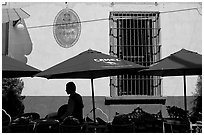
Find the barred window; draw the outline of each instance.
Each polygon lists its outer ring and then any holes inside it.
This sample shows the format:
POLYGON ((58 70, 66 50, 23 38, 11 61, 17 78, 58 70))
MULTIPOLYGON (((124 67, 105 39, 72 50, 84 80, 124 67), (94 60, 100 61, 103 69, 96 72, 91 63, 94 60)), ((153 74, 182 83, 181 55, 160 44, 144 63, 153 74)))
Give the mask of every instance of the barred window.
MULTIPOLYGON (((160 33, 159 16, 159 12, 131 12, 115 11, 110 13, 110 31, 109 35, 110 39, 110 54, 117 57, 121 58, 125 60, 131 61, 136 63, 147 67, 161 59, 160 58, 160 47, 161 49, 160 40, 160 33)), ((144 75, 120 75, 111 77, 110 81, 111 91, 111 96, 134 95, 161 96, 161 81, 159 77, 144 75)))

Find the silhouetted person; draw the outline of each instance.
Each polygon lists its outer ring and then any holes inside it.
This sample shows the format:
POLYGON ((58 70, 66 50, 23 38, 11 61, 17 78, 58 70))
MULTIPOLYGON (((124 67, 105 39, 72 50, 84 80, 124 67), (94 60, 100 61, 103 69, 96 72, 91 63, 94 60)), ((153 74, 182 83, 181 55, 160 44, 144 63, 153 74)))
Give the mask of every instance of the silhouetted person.
POLYGON ((83 106, 84 108, 83 101, 81 95, 80 96, 77 92, 76 94, 76 87, 74 83, 72 82, 68 82, 66 85, 66 91, 69 96, 70 94, 67 107, 66 111, 64 115, 60 117, 61 120, 65 119, 68 116, 73 116, 73 117, 78 119, 80 121, 78 122, 83 122, 83 106))
POLYGON ((9 90, 6 96, 2 96, 2 108, 5 109, 6 112, 13 118, 15 118, 24 113, 24 108, 25 108, 22 102, 17 94, 14 90, 9 90))

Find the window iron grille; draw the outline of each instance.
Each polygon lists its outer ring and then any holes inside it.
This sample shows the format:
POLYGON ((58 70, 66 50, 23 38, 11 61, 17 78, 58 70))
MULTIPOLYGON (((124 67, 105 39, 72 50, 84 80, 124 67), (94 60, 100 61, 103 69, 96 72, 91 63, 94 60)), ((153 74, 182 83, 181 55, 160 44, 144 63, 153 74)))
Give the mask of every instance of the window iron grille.
MULTIPOLYGON (((110 54, 125 60, 131 61, 136 63, 147 67, 161 59, 160 58, 161 49, 160 38, 160 30, 161 30, 159 22, 159 12, 134 12, 130 11, 130 12, 115 11, 110 13, 110 29, 109 33, 110 41, 110 54)), ((110 82, 111 86, 111 92, 114 93, 118 96, 127 95, 140 95, 157 96, 161 96, 161 81, 160 77, 151 76, 145 75, 120 75, 111 77, 110 82)), ((115 94, 110 94, 112 96, 115 94)))

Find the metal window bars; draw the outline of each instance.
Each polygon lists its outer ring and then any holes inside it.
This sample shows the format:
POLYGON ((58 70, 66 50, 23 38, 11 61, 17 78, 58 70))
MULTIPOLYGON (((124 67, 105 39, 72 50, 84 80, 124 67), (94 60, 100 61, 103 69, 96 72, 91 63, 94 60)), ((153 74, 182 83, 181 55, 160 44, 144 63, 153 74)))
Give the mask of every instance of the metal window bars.
MULTIPOLYGON (((114 11, 110 13, 110 23, 109 21, 110 29, 109 33, 110 41, 110 54, 117 57, 140 64, 144 66, 149 66, 154 63, 160 60, 161 45, 160 42, 160 31, 159 12, 142 12, 124 11, 126 12, 120 11, 114 11)), ((111 77, 110 81, 111 91, 116 91, 116 96, 129 95, 142 95, 157 96, 161 96, 161 81, 159 77, 143 75, 120 75, 111 77)))

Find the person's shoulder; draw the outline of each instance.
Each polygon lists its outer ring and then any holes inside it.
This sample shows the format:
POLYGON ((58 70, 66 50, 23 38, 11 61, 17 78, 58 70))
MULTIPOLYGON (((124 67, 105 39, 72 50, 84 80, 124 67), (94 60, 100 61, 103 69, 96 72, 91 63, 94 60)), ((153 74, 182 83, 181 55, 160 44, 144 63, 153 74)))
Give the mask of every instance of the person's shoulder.
POLYGON ((77 93, 75 93, 72 95, 70 96, 74 98, 75 96, 75 98, 80 97, 81 97, 81 95, 77 93))
POLYGON ((81 97, 81 95, 77 93, 75 93, 77 97, 81 97))

